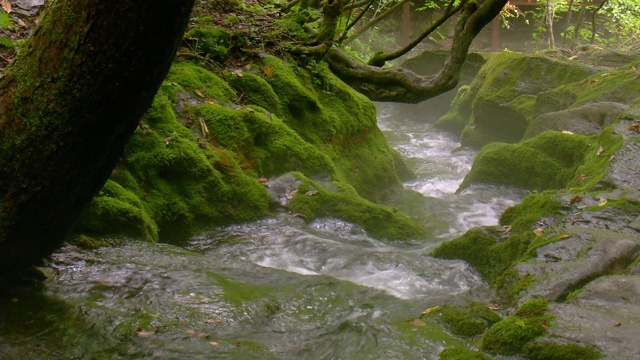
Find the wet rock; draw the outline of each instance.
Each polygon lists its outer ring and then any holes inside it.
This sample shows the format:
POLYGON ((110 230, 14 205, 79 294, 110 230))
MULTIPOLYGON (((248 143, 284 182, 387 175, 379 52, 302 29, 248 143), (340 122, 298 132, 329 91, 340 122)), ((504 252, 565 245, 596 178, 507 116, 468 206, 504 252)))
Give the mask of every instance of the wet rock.
POLYGON ((640 303, 636 300, 640 299, 640 277, 627 275, 617 275, 599 278, 586 285, 584 289, 566 304, 551 304, 548 312, 555 317, 549 332, 550 337, 559 338, 582 343, 594 344, 602 350, 606 359, 640 359, 640 343, 637 338, 640 333, 640 303))
POLYGON ((640 140, 640 136, 634 132, 627 130, 630 122, 624 121, 617 125, 616 131, 624 136, 625 141, 623 147, 615 154, 615 158, 611 163, 610 167, 607 172, 607 175, 604 181, 620 188, 640 189, 640 143, 637 141, 640 140))
POLYGON ((517 265, 516 270, 520 276, 534 276, 537 280, 531 287, 526 290, 526 294, 521 298, 520 302, 533 297, 541 296, 553 301, 562 300, 572 291, 576 290, 589 281, 603 275, 618 274, 624 271, 627 267, 640 254, 640 238, 630 234, 621 234, 616 232, 605 230, 586 229, 578 226, 569 226, 562 230, 572 236, 567 239, 559 241, 540 247, 536 251, 536 257, 528 262, 517 265))
POLYGON ((628 105, 612 102, 599 102, 585 105, 577 108, 544 114, 536 118, 528 127, 524 135, 524 139, 532 138, 547 130, 564 131, 569 131, 573 133, 587 135, 596 134, 604 128, 614 122, 629 106, 628 105))
POLYGON ((266 184, 268 187, 268 192, 272 200, 279 203, 280 205, 285 206, 289 203, 288 202, 296 193, 291 192, 297 192, 298 187, 302 182, 298 180, 290 173, 286 173, 274 179, 267 181, 266 184))

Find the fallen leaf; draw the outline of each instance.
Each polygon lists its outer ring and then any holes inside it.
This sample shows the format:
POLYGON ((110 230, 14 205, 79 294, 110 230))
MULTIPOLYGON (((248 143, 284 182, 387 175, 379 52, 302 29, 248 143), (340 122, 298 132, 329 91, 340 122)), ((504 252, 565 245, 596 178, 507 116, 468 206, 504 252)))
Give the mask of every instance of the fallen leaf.
POLYGON ((273 69, 269 66, 268 65, 263 67, 263 70, 266 76, 270 78, 273 77, 273 69))
POLYGON ((581 196, 577 195, 576 195, 572 197, 571 196, 569 203, 570 204, 572 204, 576 202, 582 201, 583 198, 581 196))
POLYGON ((202 133, 205 137, 210 134, 207 126, 203 118, 201 117, 199 117, 199 120, 201 128, 202 133))
POLYGON ((604 149, 602 146, 599 146, 598 150, 597 151, 596 155, 599 156, 603 153, 604 149))
POLYGON ((635 66, 631 66, 630 70, 634 72, 638 70, 637 69, 635 66))
POLYGON ((564 240, 569 238, 573 235, 567 234, 563 234, 565 235, 561 235, 559 238, 560 240, 564 240))
POLYGON ((285 192, 285 197, 290 200, 293 199, 298 192, 298 189, 291 191, 288 187, 285 192))
POLYGON ((606 205, 608 201, 606 198, 600 198, 599 202, 599 206, 601 206, 601 207, 606 205))
POLYGON ((581 181, 586 179, 587 177, 588 179, 588 175, 583 174, 579 174, 581 175, 576 176, 575 181, 577 182, 581 182, 581 181))
POLYGON ((264 177, 261 177, 257 179, 258 182, 264 186, 267 187, 269 186, 267 185, 268 179, 264 177))
POLYGON ((294 217, 298 217, 300 218, 307 219, 307 216, 304 214, 298 213, 294 213, 290 216, 294 217))
POLYGON ((197 90, 193 91, 200 97, 205 98, 205 96, 201 91, 197 90))
POLYGON ((575 55, 568 58, 570 60, 576 60, 578 59, 578 55, 575 55))
POLYGON ((536 236, 542 236, 544 233, 544 229, 540 228, 537 228, 533 231, 536 236))
POLYGON ((614 160, 616 157, 615 155, 612 155, 609 159, 608 161, 610 162, 614 160))
POLYGON ((503 228, 499 230, 498 231, 498 232, 507 233, 511 232, 512 231, 512 227, 510 226, 503 226, 503 228))
POLYGON ((136 331, 136 335, 139 337, 149 337, 155 334, 152 332, 145 331, 141 329, 138 330, 140 331, 136 331))
POLYGON ((488 309, 494 311, 498 311, 502 309, 498 306, 494 304, 495 305, 489 306, 488 305, 488 309))
POLYGON ((197 331, 190 329, 185 332, 190 335, 194 335, 197 333, 195 332, 197 331))
POLYGON ((16 297, 12 298, 11 299, 10 301, 15 304, 16 303, 19 301, 18 298, 14 298, 16 297))
POLYGON ((585 205, 581 205, 576 207, 578 210, 582 210, 587 208, 589 206, 585 205))
POLYGON ((169 146, 171 142, 172 138, 173 137, 168 137, 164 139, 165 145, 165 146, 169 146))
POLYGON ((11 13, 12 11, 12 6, 9 0, 2 0, 2 9, 7 13, 11 13))
POLYGON ((207 103, 213 105, 219 105, 214 101, 216 100, 209 99, 208 98, 207 103))
POLYGON ((621 322, 617 322, 612 326, 614 327, 618 327, 622 325, 622 323, 621 322))
POLYGON ((237 341, 235 345, 237 346, 235 347, 241 347, 242 344, 241 341, 237 341))
POLYGON ((575 134, 570 131, 564 130, 566 131, 562 131, 563 135, 564 134, 574 135, 575 134))
POLYGON ((310 190, 312 191, 307 191, 305 194, 305 195, 310 196, 316 195, 319 192, 316 190, 310 190))
POLYGON ((210 345, 214 347, 220 346, 219 345, 219 343, 217 342, 209 342, 209 346, 210 345))
POLYGON ((222 321, 218 319, 212 319, 208 320, 205 320, 205 323, 210 324, 218 324, 222 323, 222 321))
POLYGON ((637 123, 630 125, 628 129, 629 131, 633 131, 639 134, 640 134, 640 123, 637 123))
POLYGON ((416 319, 412 321, 412 324, 416 327, 425 327, 426 325, 423 320, 418 319, 416 319))
POLYGON ((541 326, 542 327, 545 329, 547 329, 549 325, 548 324, 546 321, 542 323, 541 326))
POLYGON ((238 69, 234 71, 231 73, 239 77, 243 77, 243 73, 242 69, 238 69))
POLYGON ((420 316, 428 315, 429 314, 439 310, 440 308, 440 306, 434 306, 430 308, 429 308, 422 312, 420 316))

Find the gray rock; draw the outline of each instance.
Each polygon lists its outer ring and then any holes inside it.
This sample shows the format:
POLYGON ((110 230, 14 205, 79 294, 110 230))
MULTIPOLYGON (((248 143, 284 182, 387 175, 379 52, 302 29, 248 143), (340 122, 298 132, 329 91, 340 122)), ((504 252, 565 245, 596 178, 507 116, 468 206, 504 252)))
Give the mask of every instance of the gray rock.
POLYGON ((612 160, 604 182, 609 183, 619 188, 640 189, 640 143, 637 141, 640 140, 640 135, 628 130, 630 122, 623 121, 616 127, 616 131, 623 135, 624 141, 623 148, 618 151, 615 155, 615 159, 612 160))
POLYGON ((537 257, 531 261, 517 265, 516 269, 521 276, 528 274, 536 276, 537 280, 527 291, 520 301, 521 303, 533 297, 542 296, 553 301, 562 300, 572 291, 578 289, 584 284, 600 276, 622 273, 640 252, 640 238, 631 234, 623 234, 607 230, 591 229, 575 226, 569 226, 562 230, 571 235, 570 238, 543 246, 537 249, 537 257))
POLYGON ((573 109, 548 113, 538 116, 528 127, 522 139, 532 138, 547 130, 562 131, 569 131, 573 133, 589 135, 598 133, 606 126, 614 122, 629 106, 628 105, 612 102, 599 102, 586 105, 573 109))
POLYGON ((555 317, 549 329, 549 337, 563 339, 582 343, 593 344, 600 348, 607 359, 640 359, 640 342, 638 338, 640 331, 640 276, 632 275, 618 275, 598 278, 585 286, 583 290, 566 304, 551 304, 549 313, 555 317))

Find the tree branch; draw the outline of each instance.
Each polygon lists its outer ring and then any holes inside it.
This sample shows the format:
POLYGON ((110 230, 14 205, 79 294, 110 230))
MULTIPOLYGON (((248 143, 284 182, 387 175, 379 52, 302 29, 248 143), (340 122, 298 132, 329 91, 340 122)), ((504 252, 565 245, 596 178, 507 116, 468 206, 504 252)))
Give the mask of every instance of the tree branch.
POLYGON ((460 72, 466 58, 471 42, 484 26, 500 13, 507 0, 487 0, 481 5, 474 1, 466 3, 461 10, 455 29, 453 43, 449 54, 440 72, 431 76, 421 76, 405 69, 382 69, 370 66, 357 61, 335 48, 330 49, 325 58, 333 72, 348 84, 374 101, 390 101, 410 103, 417 103, 436 96, 455 87, 459 80, 460 72))
POLYGON ((387 10, 379 16, 376 17, 362 27, 358 29, 355 33, 350 36, 343 42, 343 46, 347 45, 365 32, 369 29, 374 26, 381 21, 388 17, 403 6, 408 0, 402 0, 398 2, 398 3, 387 10))
POLYGON ((393 60, 404 55, 410 51, 432 33, 453 15, 459 11, 466 2, 466 0, 461 1, 459 5, 454 7, 453 5, 455 0, 452 0, 447 7, 445 13, 429 27, 407 45, 397 50, 387 53, 380 51, 375 53, 368 62, 368 65, 379 67, 382 67, 385 63, 387 61, 393 60))
MULTIPOLYGON (((369 4, 366 4, 366 6, 356 17, 353 21, 346 26, 344 31, 340 38, 339 38, 337 42, 339 43, 343 41, 347 36, 348 32, 354 25, 358 23, 365 14, 376 0, 367 0, 369 4)), ((343 11, 345 10, 343 7, 343 11)))

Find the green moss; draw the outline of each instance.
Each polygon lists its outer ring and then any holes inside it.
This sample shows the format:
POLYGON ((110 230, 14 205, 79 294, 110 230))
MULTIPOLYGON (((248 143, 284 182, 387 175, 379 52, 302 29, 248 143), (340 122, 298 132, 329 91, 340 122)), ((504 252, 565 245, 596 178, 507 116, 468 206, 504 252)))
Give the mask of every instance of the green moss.
POLYGON ((198 23, 185 34, 185 39, 190 45, 194 51, 203 56, 210 58, 214 61, 221 63, 225 61, 229 54, 230 40, 230 35, 224 30, 210 24, 202 23, 198 23))
POLYGON ((196 91, 220 104, 231 103, 235 103, 237 99, 236 93, 226 82, 210 71, 191 62, 188 61, 176 62, 171 68, 162 89, 166 90, 168 85, 172 86, 173 93, 184 89, 189 92, 193 98, 204 100, 196 91))
POLYGON ((439 360, 490 360, 490 357, 478 351, 471 350, 465 347, 458 346, 456 347, 449 347, 444 349, 439 355, 439 360))
POLYGON ((501 215, 499 221, 500 225, 508 225, 512 227, 512 233, 528 232, 532 232, 534 229, 533 225, 543 217, 552 216, 559 214, 561 209, 562 205, 555 197, 556 192, 550 191, 539 193, 533 193, 524 198, 521 203, 506 209, 501 215))
POLYGON ((113 181, 109 179, 101 191, 91 202, 83 214, 74 227, 74 231, 92 234, 126 234, 143 238, 154 241, 158 240, 158 229, 156 224, 151 218, 144 208, 141 201, 130 191, 113 181))
POLYGON ((501 275, 496 286, 497 290, 504 302, 510 306, 514 306, 520 299, 524 291, 533 285, 538 279, 536 276, 530 274, 520 275, 515 268, 510 268, 501 275))
POLYGON ((296 177, 304 182, 299 189, 312 189, 318 192, 313 195, 308 195, 299 192, 289 203, 289 207, 294 211, 303 215, 309 220, 321 217, 336 217, 360 225, 373 237, 393 240, 423 238, 427 233, 424 228, 396 209, 373 203, 361 198, 352 187, 339 183, 333 183, 337 188, 336 193, 298 173, 296 177))
POLYGON ((76 235, 69 239, 69 243, 83 249, 94 249, 105 246, 111 246, 111 243, 102 239, 91 237, 83 234, 81 235, 76 235))
POLYGON ((449 131, 459 136, 460 136, 472 117, 472 111, 471 106, 472 102, 472 98, 468 93, 470 86, 466 85, 459 88, 448 112, 436 121, 435 126, 442 129, 449 131))
POLYGON ((478 182, 502 184, 539 190, 563 187, 573 179, 575 171, 584 160, 590 147, 591 139, 586 136, 547 131, 534 138, 516 145, 500 143, 493 143, 484 147, 475 159, 471 170, 459 188, 464 188, 473 183, 478 182))
POLYGON ((469 337, 473 337, 481 334, 489 327, 500 320, 500 316, 488 309, 486 305, 482 304, 474 304, 464 307, 448 305, 442 306, 441 310, 438 314, 439 320, 443 325, 447 329, 457 336, 469 337))
POLYGON ((518 259, 526 250, 533 237, 533 232, 531 235, 525 234, 512 235, 502 242, 499 238, 500 234, 492 231, 477 228, 470 230, 461 237, 442 244, 433 251, 432 255, 436 257, 448 259, 461 259, 466 261, 478 271, 486 281, 493 285, 496 284, 501 274, 510 267, 512 263, 518 259))
POLYGON ((590 146, 587 151, 583 162, 575 171, 575 176, 572 182, 570 182, 569 186, 573 192, 582 192, 590 190, 606 177, 609 163, 612 157, 623 145, 623 139, 621 135, 615 133, 613 127, 608 127, 596 135, 590 137, 590 146), (602 147, 602 152, 599 151, 602 147))
POLYGON ((504 319, 493 326, 485 333, 482 339, 481 349, 489 353, 505 355, 516 355, 522 353, 526 345, 535 339, 546 334, 548 325, 553 318, 546 314, 547 310, 547 300, 543 298, 536 298, 527 301, 518 308, 514 315, 504 319))
POLYGON ((270 112, 278 114, 280 107, 280 100, 268 82, 258 75, 250 72, 244 72, 242 76, 238 76, 237 74, 229 74, 227 78, 229 85, 242 95, 242 97, 251 103, 259 106, 269 111, 270 112))
POLYGON ((562 344, 551 342, 536 342, 527 345, 525 351, 527 359, 534 360, 595 360, 603 357, 603 353, 598 349, 592 346, 587 346, 576 344, 562 344))

